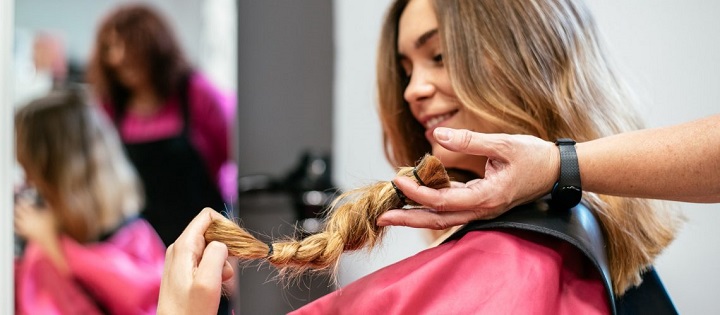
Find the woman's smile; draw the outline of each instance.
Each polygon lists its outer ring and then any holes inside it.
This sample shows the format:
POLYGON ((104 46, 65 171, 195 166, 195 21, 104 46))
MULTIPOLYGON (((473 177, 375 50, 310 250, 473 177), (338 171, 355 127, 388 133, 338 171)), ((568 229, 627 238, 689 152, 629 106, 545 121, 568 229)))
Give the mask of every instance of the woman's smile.
POLYGON ((449 112, 438 115, 429 116, 428 118, 423 119, 423 123, 422 123, 426 130, 425 135, 429 142, 434 142, 432 134, 435 128, 445 125, 446 122, 458 113, 458 109, 456 109, 449 112))

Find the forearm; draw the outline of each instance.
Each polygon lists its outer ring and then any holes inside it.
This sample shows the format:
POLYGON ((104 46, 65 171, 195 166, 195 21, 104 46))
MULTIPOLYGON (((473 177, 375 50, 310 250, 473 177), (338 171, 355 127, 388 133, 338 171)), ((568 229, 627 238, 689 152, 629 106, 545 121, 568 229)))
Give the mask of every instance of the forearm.
POLYGON ((613 195, 694 202, 720 202, 720 114, 711 117, 688 123, 669 127, 649 129, 612 136, 578 144, 577 149, 583 186, 584 190, 613 195))

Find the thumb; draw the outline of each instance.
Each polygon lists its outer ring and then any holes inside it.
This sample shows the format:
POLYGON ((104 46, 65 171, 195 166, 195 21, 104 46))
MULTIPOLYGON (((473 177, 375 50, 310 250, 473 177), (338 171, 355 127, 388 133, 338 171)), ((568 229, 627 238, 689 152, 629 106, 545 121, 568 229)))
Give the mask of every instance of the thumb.
POLYGON ((451 151, 468 154, 491 157, 501 157, 505 155, 503 149, 507 143, 506 135, 502 134, 489 134, 474 132, 463 129, 455 129, 439 127, 434 130, 433 135, 439 144, 451 151))

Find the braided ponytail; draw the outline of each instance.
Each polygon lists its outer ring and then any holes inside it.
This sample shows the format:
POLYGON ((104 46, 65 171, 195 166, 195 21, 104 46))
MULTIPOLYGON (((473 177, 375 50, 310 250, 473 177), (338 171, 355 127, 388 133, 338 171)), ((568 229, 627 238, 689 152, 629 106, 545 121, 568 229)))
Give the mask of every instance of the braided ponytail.
MULTIPOLYGON (((327 270, 335 267, 342 253, 376 245, 383 235, 386 228, 376 225, 377 218, 383 213, 391 209, 401 208, 406 205, 419 205, 408 199, 388 181, 349 191, 336 198, 327 217, 322 231, 298 240, 281 241, 267 244, 259 240, 230 220, 224 218, 215 220, 205 233, 206 242, 218 241, 226 244, 230 255, 245 260, 265 259, 283 272, 299 274, 307 270, 327 270)), ((427 154, 415 168, 409 167, 401 168, 397 175, 414 178, 419 184, 437 189, 450 187, 450 180, 444 167, 436 157, 427 154)))

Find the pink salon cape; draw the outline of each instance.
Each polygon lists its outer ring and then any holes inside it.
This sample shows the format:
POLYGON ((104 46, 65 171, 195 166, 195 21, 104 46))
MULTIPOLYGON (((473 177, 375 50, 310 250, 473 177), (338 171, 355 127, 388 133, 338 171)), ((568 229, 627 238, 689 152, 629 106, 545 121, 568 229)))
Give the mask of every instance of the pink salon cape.
POLYGON ((472 231, 462 238, 424 251, 416 255, 377 271, 305 306, 292 314, 509 314, 606 314, 610 312, 606 295, 598 274, 587 259, 576 249, 569 244, 559 240, 528 232, 472 231))
POLYGON ((165 248, 158 236, 148 223, 141 219, 136 219, 123 227, 105 241, 89 244, 80 244, 68 237, 61 237, 61 246, 71 272, 67 275, 61 274, 54 266, 37 244, 29 243, 22 258, 15 263, 16 314, 155 314, 164 260, 165 248))

